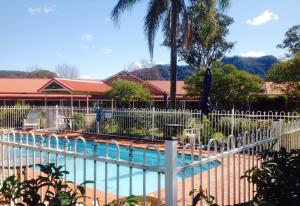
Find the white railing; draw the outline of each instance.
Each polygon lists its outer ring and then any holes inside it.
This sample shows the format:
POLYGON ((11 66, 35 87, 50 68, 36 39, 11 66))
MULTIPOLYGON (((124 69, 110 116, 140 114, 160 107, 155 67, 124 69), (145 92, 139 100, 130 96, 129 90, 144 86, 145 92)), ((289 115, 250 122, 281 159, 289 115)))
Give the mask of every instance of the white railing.
POLYGON ((0 107, 0 128, 13 129, 22 128, 24 120, 28 112, 36 112, 40 115, 41 127, 50 131, 57 126, 57 117, 71 117, 72 127, 73 131, 90 134, 120 137, 126 137, 139 139, 156 140, 164 140, 164 137, 170 136, 169 132, 166 127, 167 124, 177 124, 179 129, 177 137, 187 143, 186 135, 188 128, 196 131, 198 143, 201 142, 206 145, 211 137, 222 139, 227 136, 232 135, 236 136, 246 131, 261 128, 267 128, 272 126, 273 120, 281 120, 284 122, 290 122, 300 118, 296 113, 274 112, 242 112, 234 110, 230 111, 213 111, 205 117, 200 110, 172 110, 148 109, 112 109, 102 108, 100 114, 100 118, 97 123, 95 108, 61 107, 35 107, 13 106, 11 107, 0 107))
POLYGON ((86 180, 94 180, 93 184, 87 185, 87 195, 92 198, 87 200, 88 205, 107 204, 114 199, 119 200, 123 197, 133 194, 142 196, 145 201, 151 195, 157 197, 157 205, 186 205, 191 204, 193 196, 188 195, 190 191, 201 188, 207 191, 208 197, 213 196, 214 202, 220 205, 230 205, 250 201, 255 194, 255 185, 250 184, 246 179, 241 179, 245 172, 255 166, 259 167, 261 163, 256 153, 275 144, 274 149, 283 146, 292 149, 299 149, 300 129, 300 119, 289 122, 277 121, 273 123, 271 127, 267 127, 246 131, 236 136, 230 135, 222 142, 216 142, 213 138, 208 141, 207 147, 198 146, 187 144, 180 149, 176 138, 170 138, 165 140, 164 144, 151 144, 142 149, 133 146, 123 147, 117 141, 109 140, 103 143, 81 137, 70 138, 53 134, 47 136, 37 133, 29 132, 16 132, 12 130, 0 130, 0 147, 1 153, 0 164, 0 172, 3 177, 11 175, 19 175, 21 180, 34 177, 40 172, 35 164, 53 162, 63 167, 71 173, 65 177, 66 180, 72 180, 75 185, 86 180), (299 145, 293 145, 296 141, 299 145))

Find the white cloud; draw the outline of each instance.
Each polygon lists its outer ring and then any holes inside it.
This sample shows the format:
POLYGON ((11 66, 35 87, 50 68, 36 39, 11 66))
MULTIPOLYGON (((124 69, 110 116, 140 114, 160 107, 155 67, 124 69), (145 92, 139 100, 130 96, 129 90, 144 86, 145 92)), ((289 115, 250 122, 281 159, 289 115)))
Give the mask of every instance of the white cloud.
POLYGON ((129 65, 128 66, 128 70, 131 71, 142 69, 143 67, 142 63, 138 62, 134 62, 129 65))
POLYGON ((48 14, 56 11, 56 6, 44 6, 42 7, 30 7, 29 6, 28 11, 31 15, 38 14, 48 14))
POLYGON ((156 64, 160 64, 160 63, 156 61, 150 62, 149 60, 143 59, 142 60, 130 63, 127 67, 129 71, 132 71, 144 68, 149 68, 155 65, 156 64))
POLYGON ((261 51, 249 51, 251 52, 247 52, 240 54, 240 56, 245 57, 259 57, 264 56, 267 54, 265 52, 261 51))
POLYGON ((89 75, 80 75, 79 78, 82 79, 91 79, 93 78, 89 75))
POLYGON ((106 49, 102 49, 101 52, 106 55, 112 54, 113 52, 114 51, 110 48, 104 48, 106 49))
POLYGON ((258 26, 266 23, 273 20, 278 20, 279 18, 280 17, 276 14, 268 10, 265 10, 262 14, 258 16, 251 19, 248 19, 246 22, 246 23, 251 25, 258 26))
POLYGON ((82 39, 85 41, 90 41, 94 39, 93 35, 88 33, 84 34, 83 33, 82 39))

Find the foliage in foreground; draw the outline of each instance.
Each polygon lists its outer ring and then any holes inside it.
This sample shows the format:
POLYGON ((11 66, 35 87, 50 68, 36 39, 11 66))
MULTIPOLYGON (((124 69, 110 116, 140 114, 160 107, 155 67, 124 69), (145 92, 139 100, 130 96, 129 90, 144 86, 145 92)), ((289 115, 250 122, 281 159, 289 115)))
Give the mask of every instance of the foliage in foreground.
POLYGON ((199 190, 193 190, 189 193, 191 197, 193 194, 194 196, 192 201, 192 205, 190 206, 196 206, 202 201, 206 203, 205 205, 208 206, 218 206, 218 205, 214 203, 215 198, 212 195, 208 196, 207 191, 203 191, 201 187, 200 188, 199 190))
POLYGON ((270 149, 266 149, 259 155, 262 160, 261 168, 255 167, 248 171, 243 178, 247 178, 250 183, 254 183, 256 186, 256 194, 251 205, 294 205, 299 205, 300 199, 300 150, 292 150, 291 152, 287 152, 285 148, 281 148, 277 151, 270 149))
POLYGON ((133 195, 132 195, 130 196, 129 196, 123 199, 119 200, 119 203, 115 200, 110 203, 105 205, 106 206, 135 206, 139 205, 139 202, 137 201, 137 197, 133 195))
POLYGON ((35 179, 25 180, 21 182, 14 176, 10 176, 4 180, 0 188, 0 204, 5 205, 11 205, 11 203, 18 206, 44 206, 48 205, 53 206, 71 206, 79 204, 85 205, 84 200, 86 192, 84 185, 92 182, 88 181, 76 186, 76 190, 74 190, 72 182, 67 181, 63 180, 63 176, 70 173, 67 171, 63 171, 61 166, 56 167, 54 163, 50 163, 45 165, 38 165, 42 174, 35 179), (42 194, 43 189, 43 196, 42 194))

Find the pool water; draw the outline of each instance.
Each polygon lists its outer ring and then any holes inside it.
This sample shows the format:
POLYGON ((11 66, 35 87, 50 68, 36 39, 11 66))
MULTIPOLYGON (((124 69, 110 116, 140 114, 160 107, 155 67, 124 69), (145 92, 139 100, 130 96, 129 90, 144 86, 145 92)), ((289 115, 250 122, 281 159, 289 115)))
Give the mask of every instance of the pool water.
MULTIPOLYGON (((84 182, 84 162, 82 158, 76 158, 76 160, 72 157, 67 157, 65 162, 65 157, 62 155, 58 155, 58 164, 64 166, 69 173, 67 176, 67 180, 74 181, 78 184, 84 182), (76 177, 74 180, 74 172, 76 169, 76 177), (74 168, 74 161, 76 161, 76 168, 74 168)), ((129 174, 129 167, 119 166, 119 194, 125 196, 129 195, 129 185, 130 181, 129 174)), ((117 188, 117 166, 114 164, 108 164, 107 171, 107 192, 109 193, 116 194, 117 188)), ((143 170, 132 168, 132 193, 135 195, 143 195, 143 170)), ((105 191, 105 163, 97 161, 96 166, 96 186, 98 190, 105 191)), ((158 190, 158 175, 156 172, 148 171, 146 173, 146 193, 154 192, 158 190)), ((153 150, 147 150, 146 155, 146 165, 156 166, 158 165, 157 152, 153 150)), ((86 180, 94 180, 94 160, 86 160, 86 180)), ((144 162, 143 157, 144 149, 140 148, 134 148, 133 153, 133 162, 140 163, 144 162)), ((128 161, 129 159, 129 147, 125 146, 120 146, 120 159, 128 161)), ((111 144, 108 147, 108 157, 113 158, 117 158, 117 150, 115 145, 111 144)), ((98 157, 105 156, 105 143, 98 143, 97 148, 98 157)), ((86 150, 88 155, 92 155, 94 146, 92 141, 86 140, 86 150)), ((35 152, 36 160, 37 161, 41 158, 46 161, 48 160, 48 153, 44 152, 41 155, 40 152, 35 152)), ((82 153, 84 149, 82 140, 78 140, 77 145, 77 152, 82 153)), ((165 152, 160 152, 160 166, 164 168, 165 162, 165 152)), ((68 151, 74 151, 74 145, 75 141, 69 138, 68 151)), ((59 138, 59 148, 63 150, 65 143, 64 138, 59 138)), ((50 142, 51 148, 56 148, 55 139, 51 137, 50 142)), ((50 154, 50 162, 56 162, 56 154, 50 154)), ((182 165, 182 155, 178 155, 177 160, 178 165, 182 165)), ((191 155, 185 155, 185 162, 187 163, 191 161, 191 155)), ((185 170, 185 176, 190 177, 192 173, 192 170, 185 170)), ((164 174, 161 174, 161 188, 164 188, 164 174)), ((199 174, 201 168, 197 166, 194 170, 194 174, 199 174)), ((209 164, 201 165, 203 172, 207 170, 209 164)), ((44 137, 43 146, 48 145, 48 137, 44 137)), ((26 149, 21 150, 22 158, 24 158, 26 154, 26 149)), ((13 148, 16 155, 20 154, 19 148, 13 148)), ((36 144, 40 144, 40 137, 36 135, 36 144)), ((32 157, 33 151, 28 150, 29 157, 32 157)), ((12 158, 13 151, 12 146, 9 150, 12 158)), ((215 166, 215 162, 211 162, 210 165, 211 168, 215 166)), ((32 144, 32 138, 29 136, 29 144, 32 144)), ((181 181, 181 174, 178 174, 178 181, 181 181)), ((16 136, 16 142, 20 140, 20 136, 16 136)), ((93 188, 93 183, 86 186, 93 188)), ((22 143, 26 141, 23 136, 22 143)), ((13 141, 12 136, 10 136, 10 141, 13 141)))

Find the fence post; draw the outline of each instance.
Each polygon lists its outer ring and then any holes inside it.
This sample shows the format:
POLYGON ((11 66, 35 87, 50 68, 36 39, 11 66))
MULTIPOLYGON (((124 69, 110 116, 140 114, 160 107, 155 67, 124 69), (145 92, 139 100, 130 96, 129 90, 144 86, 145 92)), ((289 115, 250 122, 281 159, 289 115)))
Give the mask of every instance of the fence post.
POLYGON ((153 107, 152 110, 152 127, 151 132, 152 142, 154 139, 154 134, 155 120, 155 107, 153 107))
MULTIPOLYGON (((55 108, 55 127, 58 128, 59 127, 58 122, 58 117, 59 113, 58 108, 59 110, 58 105, 56 105, 55 108)), ((48 112, 48 110, 46 109, 47 114, 48 112)))
POLYGON ((277 119, 273 121, 273 125, 272 125, 275 129, 275 134, 274 134, 276 139, 278 140, 274 146, 274 149, 275 147, 278 151, 279 149, 280 148, 282 143, 281 144, 282 140, 281 135, 282 134, 281 127, 281 120, 279 119, 277 119))
POLYGON ((275 129, 275 134, 276 138, 280 138, 281 136, 281 131, 282 133, 281 128, 281 120, 279 119, 275 120, 273 120, 273 124, 272 125, 275 129))
POLYGON ((175 137, 171 137, 165 140, 165 159, 166 163, 165 170, 165 187, 166 205, 169 206, 177 205, 177 138, 175 137))
POLYGON ((235 119, 234 115, 235 111, 234 113, 234 109, 233 107, 231 114, 231 135, 234 135, 234 129, 235 119))

